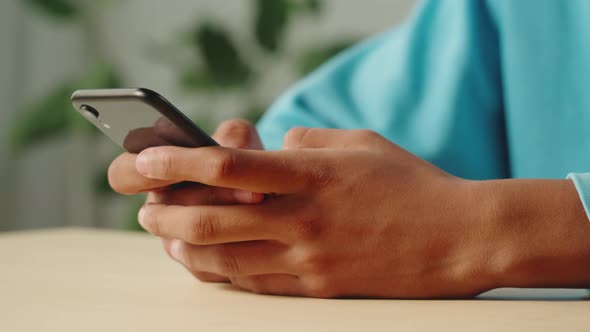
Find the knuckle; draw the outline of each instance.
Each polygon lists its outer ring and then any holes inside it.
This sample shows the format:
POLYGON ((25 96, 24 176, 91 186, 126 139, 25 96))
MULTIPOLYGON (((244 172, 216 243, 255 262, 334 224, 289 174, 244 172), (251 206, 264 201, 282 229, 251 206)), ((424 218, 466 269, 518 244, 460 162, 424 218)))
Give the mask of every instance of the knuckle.
POLYGON ((295 149, 300 148, 305 146, 305 141, 304 143, 305 138, 312 129, 305 127, 294 127, 287 131, 284 138, 283 145, 284 148, 288 148, 295 149))
POLYGON ((307 295, 311 297, 320 298, 334 298, 339 296, 338 292, 333 282, 329 279, 324 277, 314 278, 308 282, 307 288, 307 295))
POLYGON ((164 177, 169 176, 173 173, 174 165, 173 157, 168 153, 165 153, 159 150, 156 150, 156 161, 159 169, 159 173, 164 177))
POLYGON ((216 270, 222 275, 227 276, 240 276, 241 268, 237 260, 235 255, 224 245, 220 245, 215 255, 214 261, 216 270))
POLYGON ((338 183, 339 179, 338 176, 339 172, 337 172, 335 167, 329 163, 325 163, 323 164, 318 164, 313 172, 314 176, 314 180, 313 182, 315 187, 319 189, 324 188, 334 183, 338 183))
POLYGON ((360 130, 355 130, 355 135, 362 141, 366 142, 370 142, 383 139, 382 138, 382 136, 375 131, 367 129, 358 129, 360 130))
POLYGON ((307 252, 303 254, 296 260, 303 271, 308 274, 315 277, 320 277, 325 276, 330 274, 333 269, 333 265, 332 260, 324 255, 320 254, 316 251, 307 252))
POLYGON ((203 212, 198 212, 193 218, 193 219, 189 224, 190 229, 188 230, 187 234, 189 234, 189 242, 196 244, 206 244, 210 243, 215 240, 218 234, 219 230, 219 220, 212 215, 208 215, 203 212))
POLYGON ((306 242, 313 242, 319 239, 322 235, 323 231, 321 223, 314 218, 310 218, 300 217, 294 221, 293 226, 293 232, 296 236, 299 239, 306 242))
POLYGON ((219 153, 212 159, 211 176, 210 180, 215 181, 225 179, 231 176, 235 172, 236 164, 236 155, 228 151, 228 152, 219 153))

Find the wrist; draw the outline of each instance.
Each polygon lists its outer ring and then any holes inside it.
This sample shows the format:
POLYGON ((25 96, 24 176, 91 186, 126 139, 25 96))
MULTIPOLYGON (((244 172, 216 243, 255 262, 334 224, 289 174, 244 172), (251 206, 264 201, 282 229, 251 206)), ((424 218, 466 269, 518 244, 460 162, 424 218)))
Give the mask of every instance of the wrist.
POLYGON ((480 225, 477 239, 479 256, 483 263, 481 268, 484 272, 488 288, 509 287, 587 287, 590 282, 590 226, 572 182, 568 180, 495 180, 493 181, 475 181, 471 183, 471 194, 480 225))

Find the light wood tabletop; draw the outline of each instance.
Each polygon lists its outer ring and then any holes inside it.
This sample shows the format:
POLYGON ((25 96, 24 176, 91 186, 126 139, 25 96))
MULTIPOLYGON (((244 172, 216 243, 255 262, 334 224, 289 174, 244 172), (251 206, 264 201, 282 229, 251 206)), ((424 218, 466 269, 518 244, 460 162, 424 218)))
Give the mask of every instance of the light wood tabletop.
POLYGON ((328 300, 256 295, 234 289, 229 285, 200 283, 165 255, 158 240, 141 233, 72 229, 0 234, 0 331, 173 331, 180 330, 205 331, 472 331, 590 331, 590 300, 584 290, 498 290, 473 300, 410 301, 406 300, 328 300))

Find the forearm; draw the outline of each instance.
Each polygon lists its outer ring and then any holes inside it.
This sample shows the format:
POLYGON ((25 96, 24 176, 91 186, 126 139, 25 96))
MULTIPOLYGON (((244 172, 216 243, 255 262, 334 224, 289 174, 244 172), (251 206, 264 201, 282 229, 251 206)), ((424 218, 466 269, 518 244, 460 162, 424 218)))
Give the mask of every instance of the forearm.
POLYGON ((486 229, 482 232, 485 260, 490 272, 490 279, 494 287, 550 287, 581 288, 590 287, 590 224, 571 180, 498 180, 476 182, 473 187, 473 197, 478 200, 477 204, 482 208, 481 217, 486 229))

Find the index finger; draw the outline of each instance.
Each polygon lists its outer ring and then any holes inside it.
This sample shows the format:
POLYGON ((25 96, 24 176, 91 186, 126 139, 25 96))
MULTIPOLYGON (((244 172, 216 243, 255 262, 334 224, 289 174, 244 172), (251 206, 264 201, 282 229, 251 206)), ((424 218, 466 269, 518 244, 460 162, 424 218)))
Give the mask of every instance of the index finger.
POLYGON ((219 147, 185 148, 175 147, 157 147, 144 150, 138 155, 136 162, 136 166, 139 173, 149 178, 175 182, 186 181, 198 182, 209 185, 239 189, 257 192, 289 193, 298 192, 314 184, 318 178, 323 173, 320 159, 315 157, 316 153, 300 150, 266 151, 248 150, 219 147))

